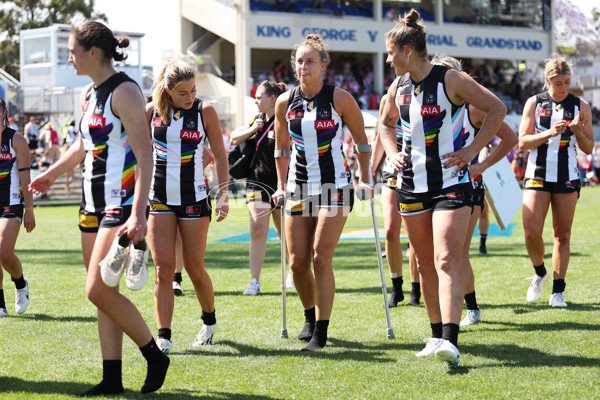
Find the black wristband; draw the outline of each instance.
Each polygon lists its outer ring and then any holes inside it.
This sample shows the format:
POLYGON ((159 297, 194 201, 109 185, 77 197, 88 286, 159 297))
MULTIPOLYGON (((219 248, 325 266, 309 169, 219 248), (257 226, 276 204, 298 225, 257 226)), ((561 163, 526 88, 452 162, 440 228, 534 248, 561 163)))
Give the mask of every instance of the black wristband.
POLYGON ((23 168, 19 168, 18 171, 20 172, 29 171, 30 169, 30 167, 25 167, 23 168))

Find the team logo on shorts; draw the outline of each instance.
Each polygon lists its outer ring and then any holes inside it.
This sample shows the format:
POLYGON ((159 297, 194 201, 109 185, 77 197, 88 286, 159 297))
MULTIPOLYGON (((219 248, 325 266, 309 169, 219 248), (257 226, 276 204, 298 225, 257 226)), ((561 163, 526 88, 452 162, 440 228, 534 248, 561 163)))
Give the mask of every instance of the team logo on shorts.
POLYGON ((409 204, 403 203, 399 203, 399 207, 401 212, 405 212, 406 213, 420 211, 424 209, 424 206, 422 202, 421 202, 409 204))
POLYGON ((98 221, 98 217, 95 215, 93 215, 79 214, 79 225, 84 228, 97 228, 99 224, 98 221))
POLYGON ((531 179, 527 179, 525 185, 526 188, 543 188, 544 184, 545 183, 541 180, 531 179))
POLYGON ((332 193, 331 196, 331 201, 334 202, 342 202, 343 200, 343 194, 341 193, 332 193))
POLYGON ((286 200, 286 210, 292 212, 298 212, 303 211, 305 207, 305 203, 301 201, 286 200))
POLYGON ((186 206, 186 213, 188 216, 192 216, 199 215, 201 212, 201 207, 197 206, 186 206))

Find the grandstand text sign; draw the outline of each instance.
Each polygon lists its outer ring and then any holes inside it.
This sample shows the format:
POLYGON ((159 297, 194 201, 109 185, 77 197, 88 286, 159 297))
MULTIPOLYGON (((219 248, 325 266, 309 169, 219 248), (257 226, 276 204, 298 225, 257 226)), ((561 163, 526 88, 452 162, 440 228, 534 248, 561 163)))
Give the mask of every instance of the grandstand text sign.
MULTIPOLYGON (((320 33, 327 43, 330 51, 345 51, 370 53, 385 52, 384 34, 394 25, 389 22, 377 23, 370 21, 363 21, 340 19, 333 24, 330 19, 320 18, 310 18, 294 19, 284 14, 275 20, 258 15, 253 17, 248 25, 251 48, 276 49, 290 49, 309 33, 320 33)), ((475 27, 461 24, 446 24, 442 25, 428 24, 428 50, 430 54, 443 53, 458 57, 470 57, 477 58, 542 60, 550 56, 550 33, 537 30, 521 28, 504 28, 480 26, 475 27)))

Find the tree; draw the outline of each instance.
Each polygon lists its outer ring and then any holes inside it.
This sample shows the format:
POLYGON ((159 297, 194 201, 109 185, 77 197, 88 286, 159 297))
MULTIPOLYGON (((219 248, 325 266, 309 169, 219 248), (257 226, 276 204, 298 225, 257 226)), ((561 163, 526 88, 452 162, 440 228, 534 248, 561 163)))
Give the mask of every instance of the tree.
POLYGON ((555 25, 555 29, 557 48, 558 53, 571 57, 574 53, 577 57, 596 56, 600 56, 600 35, 597 30, 600 28, 600 12, 596 7, 592 12, 592 16, 587 16, 582 13, 578 7, 574 5, 568 0, 557 0, 555 11, 556 18, 555 25))
POLYGON ((76 24, 89 19, 107 21, 105 14, 94 12, 94 0, 0 0, 0 25, 4 31, 0 36, 0 67, 16 78, 20 79, 19 66, 19 34, 21 30, 45 27, 58 23, 65 24, 76 24))

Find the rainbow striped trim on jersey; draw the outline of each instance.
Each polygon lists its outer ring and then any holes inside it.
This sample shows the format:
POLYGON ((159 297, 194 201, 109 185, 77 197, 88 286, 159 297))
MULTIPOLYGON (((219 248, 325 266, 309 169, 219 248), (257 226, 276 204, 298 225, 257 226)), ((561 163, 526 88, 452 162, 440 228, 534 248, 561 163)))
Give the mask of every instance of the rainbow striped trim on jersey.
MULTIPOLYGON (((579 173, 576 155, 576 138, 569 127, 562 135, 550 138, 544 143, 535 149, 531 149, 525 173, 525 178, 540 180, 548 182, 565 182, 579 179, 579 173)), ((580 98, 572 94, 568 95, 562 102, 555 103, 547 91, 536 95, 535 122, 534 135, 549 130, 557 121, 564 120, 570 123, 580 111, 580 98)))
POLYGON ((123 83, 127 82, 136 83, 124 73, 115 73, 97 87, 90 85, 85 95, 84 110, 79 127, 86 153, 83 172, 82 208, 89 212, 102 212, 107 209, 124 206, 132 205, 134 192, 136 159, 129 143, 125 129, 120 118, 113 113, 112 106, 112 97, 116 88, 123 83))
POLYGON ((13 139, 16 131, 10 128, 6 127, 2 132, 2 139, 0 145, 0 206, 4 207, 7 206, 23 204, 23 197, 20 182, 20 178, 17 163, 17 155, 13 145, 13 139))
POLYGON ((196 204, 206 198, 208 183, 203 168, 203 150, 206 134, 202 114, 202 100, 196 99, 190 109, 175 109, 170 111, 170 120, 166 125, 153 110, 151 125, 152 135, 154 168, 150 194, 150 201, 175 206, 196 204))
POLYGON ((335 184, 336 188, 341 188, 352 182, 351 177, 342 145, 342 129, 343 121, 335 109, 333 102, 335 87, 324 83, 322 90, 313 98, 309 99, 302 94, 299 86, 290 91, 286 116, 289 132, 292 142, 292 153, 287 184, 287 191, 295 193, 300 185, 309 196, 320 194, 323 184, 335 184))
MULTIPOLYGON (((479 132, 480 128, 476 128, 472 123, 470 114, 469 109, 469 104, 465 102, 466 118, 464 119, 463 134, 463 147, 469 146, 473 141, 475 137, 479 132)), ((483 187, 483 179, 481 174, 477 176, 472 176, 470 177, 472 181, 474 189, 479 189, 483 187)), ((479 162, 479 154, 474 157, 474 159, 468 164, 472 165, 479 162)))
POLYGON ((465 111, 465 104, 456 105, 451 102, 446 93, 444 79, 448 68, 441 66, 435 65, 425 79, 420 82, 413 82, 409 74, 397 78, 397 89, 394 97, 395 105, 399 108, 400 122, 403 132, 403 151, 408 154, 405 159, 406 163, 402 173, 398 175, 398 189, 413 193, 422 193, 440 190, 457 184, 469 182, 468 170, 466 166, 457 173, 454 168, 443 168, 440 156, 457 150, 465 145, 466 138, 464 129, 465 111))

